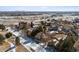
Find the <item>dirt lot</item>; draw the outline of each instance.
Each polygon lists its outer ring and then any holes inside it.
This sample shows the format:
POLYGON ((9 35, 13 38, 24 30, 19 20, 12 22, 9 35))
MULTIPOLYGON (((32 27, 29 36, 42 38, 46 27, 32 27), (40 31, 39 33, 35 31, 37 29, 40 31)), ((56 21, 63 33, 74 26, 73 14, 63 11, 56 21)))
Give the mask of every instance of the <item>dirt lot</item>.
POLYGON ((4 52, 6 50, 10 47, 10 44, 4 41, 0 46, 0 52, 4 52))
POLYGON ((20 44, 21 45, 16 46, 16 52, 29 52, 25 47, 20 44))

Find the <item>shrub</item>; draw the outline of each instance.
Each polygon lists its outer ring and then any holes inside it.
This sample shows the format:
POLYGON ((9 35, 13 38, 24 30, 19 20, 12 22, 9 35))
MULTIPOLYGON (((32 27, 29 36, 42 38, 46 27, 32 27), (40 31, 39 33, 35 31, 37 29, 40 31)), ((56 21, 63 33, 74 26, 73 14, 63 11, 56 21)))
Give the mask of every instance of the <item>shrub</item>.
POLYGON ((69 34, 65 40, 60 42, 58 46, 57 46, 59 50, 59 51, 66 52, 72 52, 76 51, 74 47, 73 46, 76 40, 76 38, 74 38, 75 36, 71 34, 69 34))
POLYGON ((0 29, 4 30, 5 28, 6 27, 2 24, 0 24, 0 29))
POLYGON ((20 40, 19 37, 16 37, 15 41, 16 43, 14 44, 19 45, 20 44, 20 40))
POLYGON ((0 34, 0 44, 4 41, 5 37, 4 39, 3 35, 0 34))
POLYGON ((5 34, 6 38, 10 38, 12 35, 12 33, 8 32, 10 33, 7 33, 5 34))

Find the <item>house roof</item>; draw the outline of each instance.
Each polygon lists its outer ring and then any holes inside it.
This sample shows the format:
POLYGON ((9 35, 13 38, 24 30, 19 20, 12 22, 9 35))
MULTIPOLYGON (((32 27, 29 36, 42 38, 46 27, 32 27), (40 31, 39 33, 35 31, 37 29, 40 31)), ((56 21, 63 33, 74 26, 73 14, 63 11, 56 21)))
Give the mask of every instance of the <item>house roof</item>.
POLYGON ((76 44, 75 42, 74 46, 77 50, 78 48, 79 50, 79 38, 77 42, 76 40, 76 44))

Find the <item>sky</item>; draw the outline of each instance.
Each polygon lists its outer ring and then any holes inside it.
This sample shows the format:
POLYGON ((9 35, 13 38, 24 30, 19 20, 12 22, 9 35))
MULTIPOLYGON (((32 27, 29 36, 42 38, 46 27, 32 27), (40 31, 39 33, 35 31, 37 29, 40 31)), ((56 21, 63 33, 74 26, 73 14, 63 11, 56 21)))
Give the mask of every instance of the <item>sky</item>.
POLYGON ((0 6, 0 11, 79 11, 79 6, 0 6))

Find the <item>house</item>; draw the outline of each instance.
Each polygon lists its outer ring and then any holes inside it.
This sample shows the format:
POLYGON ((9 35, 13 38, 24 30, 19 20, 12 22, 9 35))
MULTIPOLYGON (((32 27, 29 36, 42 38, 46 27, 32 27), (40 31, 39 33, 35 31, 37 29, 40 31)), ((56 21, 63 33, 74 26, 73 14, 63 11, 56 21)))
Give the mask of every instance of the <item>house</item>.
POLYGON ((19 22, 19 29, 22 29, 27 27, 26 24, 27 26, 27 22, 19 22))
POLYGON ((58 33, 58 34, 55 35, 55 36, 58 40, 62 40, 60 39, 65 40, 67 36, 68 35, 58 33))
POLYGON ((44 24, 46 22, 45 19, 41 19, 43 20, 37 20, 33 21, 33 27, 37 27, 41 25, 42 25, 42 21, 44 24))
POLYGON ((43 33, 42 32, 38 33, 35 37, 37 38, 40 43, 45 43, 45 45, 50 45, 48 46, 52 45, 56 46, 59 42, 61 40, 65 40, 67 36, 66 34, 62 33, 55 33, 57 34, 53 33, 54 34, 47 33, 43 33))

